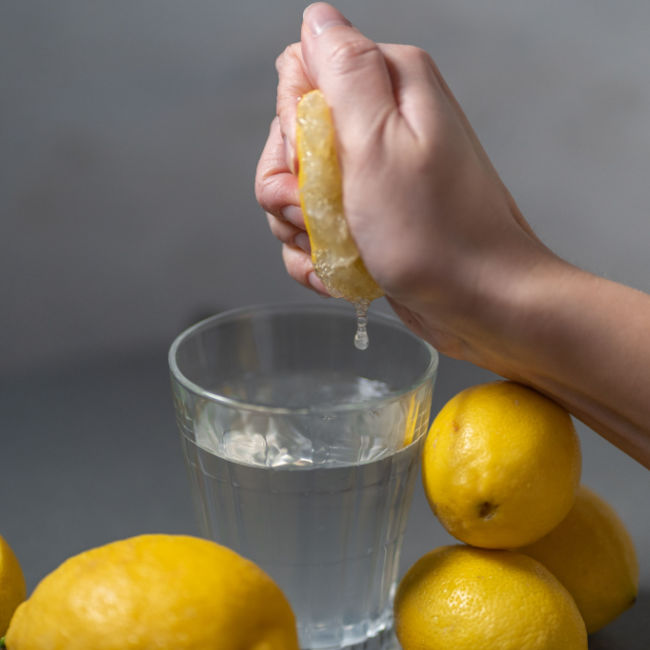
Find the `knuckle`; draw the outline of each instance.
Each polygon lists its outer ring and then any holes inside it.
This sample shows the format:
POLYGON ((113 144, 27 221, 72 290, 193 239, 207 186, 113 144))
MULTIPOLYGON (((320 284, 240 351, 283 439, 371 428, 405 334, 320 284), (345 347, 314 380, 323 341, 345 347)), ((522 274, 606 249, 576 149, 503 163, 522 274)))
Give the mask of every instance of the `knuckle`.
POLYGON ((282 205, 282 194, 276 176, 268 176, 258 175, 255 185, 255 193, 257 201, 266 212, 273 213, 277 213, 282 205))
POLYGON ((407 45, 409 46, 404 46, 404 57, 413 64, 423 67, 429 66, 433 64, 433 61, 429 54, 424 50, 416 46, 407 45))
POLYGON ((365 64, 370 64, 375 63, 382 58, 381 52, 376 44, 372 41, 368 39, 359 37, 340 42, 333 47, 329 54, 329 62, 333 69, 340 74, 345 74, 357 69, 365 64))
POLYGON ((275 61, 275 65, 276 71, 280 74, 284 68, 288 60, 297 56, 297 49, 301 45, 298 43, 293 43, 285 47, 285 48, 280 55, 278 55, 275 61))
POLYGON ((285 47, 283 51, 276 57, 275 64, 276 71, 279 73, 282 69, 287 57, 289 56, 291 45, 285 47))
POLYGON ((268 178, 265 177, 262 171, 258 167, 258 171, 255 178, 254 188, 256 200, 265 210, 269 211, 267 208, 268 203, 268 199, 266 190, 268 183, 268 178))
POLYGON ((254 185, 255 198, 264 210, 280 217, 280 212, 286 205, 297 205, 299 201, 297 177, 287 171, 259 164, 256 174, 254 185))

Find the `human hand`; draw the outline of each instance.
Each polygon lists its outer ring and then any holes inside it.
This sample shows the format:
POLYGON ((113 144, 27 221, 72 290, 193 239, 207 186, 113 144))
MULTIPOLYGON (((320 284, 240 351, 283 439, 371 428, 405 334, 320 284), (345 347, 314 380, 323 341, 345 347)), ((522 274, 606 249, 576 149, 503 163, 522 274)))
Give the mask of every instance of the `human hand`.
POLYGON ((318 86, 328 101, 336 128, 343 181, 344 206, 349 226, 368 270, 383 290, 396 312, 406 324, 446 354, 486 365, 487 343, 495 333, 487 330, 502 292, 512 291, 515 278, 544 259, 555 257, 538 241, 495 171, 461 109, 431 58, 422 50, 410 46, 374 43, 362 35, 336 9, 325 3, 316 3, 305 10, 300 43, 289 46, 276 62, 279 75, 277 113, 257 169, 256 196, 267 213, 272 232, 283 242, 283 258, 289 274, 301 283, 322 292, 324 288, 314 275, 298 197, 295 154, 295 121, 297 100, 307 91, 318 86))
POLYGON ((650 401, 642 387, 650 385, 650 346, 645 335, 650 317, 650 296, 583 271, 558 258, 538 240, 495 171, 459 105, 429 55, 411 46, 376 44, 366 38, 329 4, 316 2, 305 10, 300 43, 289 46, 276 62, 279 74, 277 113, 257 168, 256 197, 267 213, 272 232, 283 242, 283 255, 288 272, 301 283, 323 293, 325 289, 313 272, 295 176, 295 126, 297 101, 306 91, 320 87, 329 105, 337 133, 346 219, 366 266, 404 323, 447 355, 473 362, 501 375, 531 385, 557 401, 614 444, 650 468, 650 401))

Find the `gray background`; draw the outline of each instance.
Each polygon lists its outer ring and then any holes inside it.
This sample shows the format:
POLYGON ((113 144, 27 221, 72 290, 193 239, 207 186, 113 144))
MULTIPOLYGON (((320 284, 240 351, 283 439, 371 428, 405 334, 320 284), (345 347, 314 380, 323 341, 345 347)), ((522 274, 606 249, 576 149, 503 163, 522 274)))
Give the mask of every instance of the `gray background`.
MULTIPOLYGON (((312 298, 285 275, 276 243, 253 196, 253 171, 274 111, 275 58, 298 34, 303 2, 128 0, 5 0, 0 5, 0 469, 0 532, 12 543, 24 566, 30 587, 67 556, 89 546, 143 531, 194 532, 194 526, 171 408, 165 356, 169 341, 185 325, 220 309, 273 300, 307 301, 312 298)), ((456 0, 342 0, 337 5, 373 39, 417 44, 432 53, 527 218, 548 246, 580 266, 646 291, 650 290, 650 37, 650 4, 645 0, 546 2, 456 0)), ((649 472, 579 424, 584 454, 584 480, 616 506, 634 537, 641 560, 642 597, 633 610, 592 641, 591 648, 642 648, 650 641, 650 543, 649 472)), ((418 486, 403 562, 405 568, 424 552, 448 539, 428 511, 418 486)), ((434 409, 459 389, 490 377, 486 372, 443 358, 434 409)))

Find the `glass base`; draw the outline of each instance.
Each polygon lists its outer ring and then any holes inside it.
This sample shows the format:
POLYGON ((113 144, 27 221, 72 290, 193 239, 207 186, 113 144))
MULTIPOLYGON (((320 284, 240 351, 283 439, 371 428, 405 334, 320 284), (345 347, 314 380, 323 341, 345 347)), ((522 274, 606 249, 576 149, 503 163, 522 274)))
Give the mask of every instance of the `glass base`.
POLYGON ((317 648, 305 647, 300 650, 400 650, 400 646, 392 628, 381 630, 376 636, 368 638, 361 642, 355 643, 351 645, 322 647, 317 648))

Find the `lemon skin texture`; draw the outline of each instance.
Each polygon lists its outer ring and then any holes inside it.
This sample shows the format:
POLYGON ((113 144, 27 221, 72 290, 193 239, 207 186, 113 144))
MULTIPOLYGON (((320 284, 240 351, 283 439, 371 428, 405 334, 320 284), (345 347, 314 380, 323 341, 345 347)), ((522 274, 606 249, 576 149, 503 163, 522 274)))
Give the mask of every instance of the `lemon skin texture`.
POLYGON ((398 587, 394 604, 396 631, 402 650, 587 650, 587 636, 584 623, 572 598, 556 578, 538 562, 518 552, 479 549, 461 545, 437 548, 425 555, 410 568, 398 587))
POLYGON ((593 633, 605 626, 634 604, 638 595, 639 583, 639 564, 632 538, 614 509, 593 491, 583 485, 579 490, 575 504, 565 519, 548 534, 536 542, 519 550, 542 562, 557 577, 572 595, 585 621, 588 633, 593 633))
POLYGON ((206 650, 212 648, 235 650, 299 650, 295 621, 289 604, 275 583, 255 565, 229 549, 212 542, 194 537, 166 535, 144 535, 104 545, 70 558, 42 580, 29 599, 17 609, 6 636, 6 650, 206 650))
POLYGON ((431 427, 424 448, 422 462, 424 489, 431 508, 448 532, 463 542, 480 547, 505 549, 518 547, 531 543, 548 533, 567 515, 573 504, 581 476, 581 456, 579 440, 570 416, 566 410, 538 392, 511 381, 496 381, 468 388, 451 399, 438 414, 431 427))
POLYGON ((9 625, 9 623, 18 605, 26 599, 26 586, 24 576, 18 560, 12 549, 4 538, 0 535, 0 638, 4 635, 9 625))

